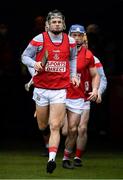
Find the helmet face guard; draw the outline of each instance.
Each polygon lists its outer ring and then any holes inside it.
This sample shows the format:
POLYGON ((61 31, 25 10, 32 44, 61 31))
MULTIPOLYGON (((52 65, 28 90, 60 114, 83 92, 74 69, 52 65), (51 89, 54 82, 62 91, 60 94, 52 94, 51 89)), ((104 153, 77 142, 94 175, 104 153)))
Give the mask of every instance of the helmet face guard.
POLYGON ((62 19, 63 23, 63 30, 67 29, 66 28, 65 22, 65 18, 63 14, 59 11, 57 10, 58 9, 54 10, 48 13, 47 18, 46 16, 46 20, 49 24, 50 20, 51 20, 55 18, 59 18, 62 19))
POLYGON ((50 13, 47 18, 48 21, 50 21, 50 20, 55 18, 59 18, 63 20, 64 20, 63 16, 61 14, 57 13, 50 13))

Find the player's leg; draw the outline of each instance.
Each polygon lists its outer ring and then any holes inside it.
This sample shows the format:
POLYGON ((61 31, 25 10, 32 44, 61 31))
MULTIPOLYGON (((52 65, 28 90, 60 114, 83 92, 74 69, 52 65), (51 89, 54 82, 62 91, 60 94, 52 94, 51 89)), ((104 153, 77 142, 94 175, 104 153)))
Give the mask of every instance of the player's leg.
POLYGON ((65 143, 64 155, 62 164, 63 168, 72 169, 74 168, 73 165, 70 160, 72 151, 73 151, 73 147, 75 146, 77 134, 77 129, 80 119, 80 114, 75 113, 68 110, 67 115, 68 113, 68 132, 65 143))
MULTIPOLYGON (((48 124, 47 126, 48 122, 46 120, 46 128, 43 130, 41 130, 41 133, 44 141, 45 147, 41 155, 44 156, 48 156, 49 140, 50 131, 49 126, 48 124)), ((36 118, 38 122, 39 128, 40 129, 41 129, 40 124, 40 119, 38 121, 37 117, 37 113, 35 109, 34 116, 34 118, 36 118)), ((45 119, 47 117, 46 115, 45 119)), ((40 118, 40 114, 39 117, 40 118)))
POLYGON ((81 118, 78 128, 78 134, 76 142, 76 151, 74 161, 74 165, 77 166, 82 166, 81 157, 82 157, 85 150, 85 148, 87 141, 87 130, 89 117, 90 111, 90 103, 87 104, 89 105, 87 105, 85 110, 83 112, 81 116, 81 118))
POLYGON ((62 129, 62 134, 63 136, 67 136, 68 132, 68 125, 67 114, 64 119, 63 125, 61 131, 62 129))
POLYGON ((43 131, 47 128, 48 124, 49 114, 49 107, 47 106, 42 106, 36 105, 36 111, 37 121, 39 129, 43 131))
POLYGON ((64 120, 66 109, 65 105, 66 95, 66 90, 51 90, 51 94, 49 94, 50 100, 50 107, 49 112, 50 110, 49 119, 50 132, 49 145, 49 159, 47 165, 47 172, 51 174, 56 167, 56 165, 55 160, 59 145, 60 141, 60 130, 64 120))
MULTIPOLYGON (((44 89, 35 88, 33 94, 33 100, 34 100, 36 105, 35 116, 37 120, 39 130, 40 130, 43 137, 43 138, 46 137, 47 139, 47 144, 48 142, 50 132, 48 123, 49 115, 49 108, 47 96, 47 91, 44 89)), ((47 150, 45 154, 47 153, 47 157, 48 155, 48 147, 47 150)))
POLYGON ((82 109, 81 109, 84 102, 84 100, 80 98, 81 99, 67 99, 66 102, 67 114, 68 128, 68 132, 65 143, 65 147, 63 160, 62 164, 64 168, 71 169, 73 169, 73 165, 70 161, 70 157, 73 150, 73 148, 76 142, 77 132, 78 128, 78 124, 79 124, 82 111, 82 109))

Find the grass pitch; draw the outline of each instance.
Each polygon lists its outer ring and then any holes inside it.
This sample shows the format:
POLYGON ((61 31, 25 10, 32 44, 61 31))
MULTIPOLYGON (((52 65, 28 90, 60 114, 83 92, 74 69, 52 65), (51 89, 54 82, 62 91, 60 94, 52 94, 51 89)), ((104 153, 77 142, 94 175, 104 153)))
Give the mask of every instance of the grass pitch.
POLYGON ((8 149, 10 150, 4 149, 0 150, 0 179, 123 179, 123 152, 121 151, 114 151, 114 152, 110 150, 106 151, 92 151, 90 150, 86 152, 83 158, 83 167, 79 167, 72 170, 62 168, 62 160, 63 152, 58 152, 56 159, 57 167, 52 174, 47 174, 46 171, 46 166, 48 158, 47 157, 43 157, 42 158, 40 149, 31 148, 27 149, 18 149, 14 148, 16 149, 8 149))

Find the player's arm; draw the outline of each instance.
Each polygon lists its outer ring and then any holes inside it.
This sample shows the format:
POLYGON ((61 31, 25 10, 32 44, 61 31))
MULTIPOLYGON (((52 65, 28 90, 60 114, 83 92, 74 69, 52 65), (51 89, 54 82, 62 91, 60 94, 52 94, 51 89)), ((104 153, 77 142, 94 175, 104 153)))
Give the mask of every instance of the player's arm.
POLYGON ((73 85, 78 86, 79 86, 79 81, 77 77, 77 48, 75 40, 71 37, 69 37, 70 45, 70 72, 71 80, 73 84, 73 85))
POLYGON ((21 59, 23 64, 24 64, 29 68, 33 68, 37 71, 38 70, 40 70, 41 66, 40 68, 40 63, 38 62, 36 62, 36 54, 39 50, 40 48, 40 52, 42 50, 43 46, 43 36, 42 38, 41 34, 39 35, 32 39, 32 40, 22 54, 21 59))
POLYGON ((102 95, 105 91, 107 87, 107 79, 104 72, 103 67, 99 67, 101 68, 97 68, 98 73, 100 76, 100 85, 98 91, 98 97, 96 101, 97 103, 101 103, 102 99, 102 95))
POLYGON ((98 91, 98 97, 96 101, 97 103, 101 103, 102 99, 102 95, 105 91, 107 87, 107 79, 104 71, 103 66, 99 59, 98 58, 94 56, 95 64, 96 67, 99 75, 100 77, 100 85, 98 91))
POLYGON ((90 69, 89 67, 90 76, 91 74, 92 84, 92 92, 89 93, 90 97, 89 95, 88 100, 93 101, 95 101, 97 98, 98 94, 98 90, 100 83, 100 77, 97 71, 96 67, 91 67, 90 69))

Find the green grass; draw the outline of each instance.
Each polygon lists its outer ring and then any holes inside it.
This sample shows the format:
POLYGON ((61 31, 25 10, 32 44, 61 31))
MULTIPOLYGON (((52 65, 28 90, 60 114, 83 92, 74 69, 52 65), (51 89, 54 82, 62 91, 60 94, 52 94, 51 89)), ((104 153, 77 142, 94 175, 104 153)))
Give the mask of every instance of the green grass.
POLYGON ((24 150, 2 150, 0 153, 0 179, 122 179, 123 177, 123 153, 121 152, 110 152, 112 151, 104 152, 101 151, 97 152, 86 152, 84 156, 83 161, 84 166, 82 167, 76 168, 72 170, 64 169, 63 170, 61 163, 63 153, 59 152, 56 158, 57 167, 53 174, 48 174, 46 173, 46 169, 47 157, 41 157, 40 152, 39 150, 26 150, 22 149, 24 150))

